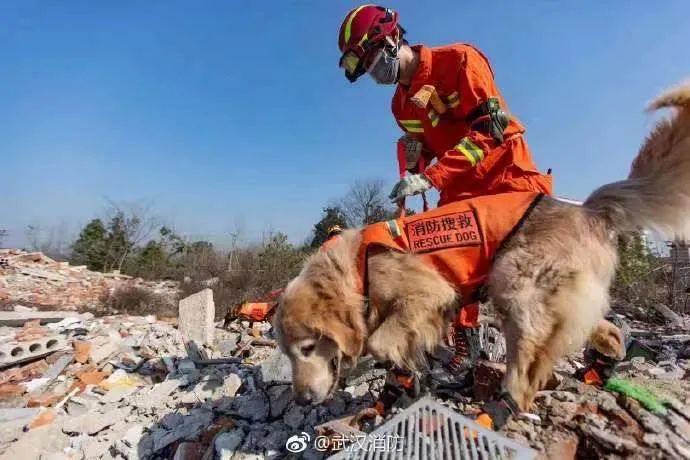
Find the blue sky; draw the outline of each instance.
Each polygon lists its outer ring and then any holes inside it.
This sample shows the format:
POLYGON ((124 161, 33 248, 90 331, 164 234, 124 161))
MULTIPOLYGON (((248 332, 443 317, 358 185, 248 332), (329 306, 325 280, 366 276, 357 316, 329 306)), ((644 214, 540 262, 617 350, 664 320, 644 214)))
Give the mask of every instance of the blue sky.
MULTIPOLYGON (((351 86, 338 67, 337 32, 343 15, 358 3, 345 1, 185 2, 174 1, 60 2, 22 0, 0 2, 0 207, 0 228, 10 229, 9 244, 24 244, 23 228, 28 224, 68 227, 71 232, 103 209, 106 200, 145 202, 182 233, 223 243, 238 224, 250 240, 269 227, 287 233, 293 242, 302 242, 328 201, 345 193, 352 180, 380 177, 392 186, 396 178, 395 142, 400 134, 388 109, 394 87, 376 86, 368 76, 351 86)), ((689 76, 690 4, 686 0, 602 2, 390 2, 384 5, 399 9, 410 42, 432 45, 470 41, 489 56, 510 109, 527 127, 527 138, 539 167, 553 169, 556 193, 582 199, 598 185, 624 177, 642 139, 651 127, 654 118, 642 112, 645 104, 662 90, 689 76)))

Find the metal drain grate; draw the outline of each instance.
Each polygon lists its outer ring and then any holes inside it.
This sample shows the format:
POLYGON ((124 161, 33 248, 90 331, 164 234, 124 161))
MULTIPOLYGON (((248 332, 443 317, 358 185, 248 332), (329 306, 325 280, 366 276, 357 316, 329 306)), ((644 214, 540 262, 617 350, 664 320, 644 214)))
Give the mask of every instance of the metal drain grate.
POLYGON ((497 460, 502 459, 523 460, 536 458, 537 454, 535 450, 521 445, 495 432, 481 427, 468 418, 454 412, 429 398, 423 398, 400 413, 358 442, 349 445, 339 452, 329 458, 333 460, 395 460, 399 459, 420 460, 497 460))

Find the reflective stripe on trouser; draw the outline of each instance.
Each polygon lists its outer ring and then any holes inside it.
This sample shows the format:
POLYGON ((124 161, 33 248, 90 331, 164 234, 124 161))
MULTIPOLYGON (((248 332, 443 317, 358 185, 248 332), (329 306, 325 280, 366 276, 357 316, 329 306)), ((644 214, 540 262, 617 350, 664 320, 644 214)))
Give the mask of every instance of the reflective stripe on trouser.
POLYGON ((453 148, 457 151, 463 154, 470 162, 474 167, 478 163, 484 159, 484 151, 467 137, 465 137, 453 148))
POLYGON ((400 120, 401 125, 402 124, 406 131, 413 133, 423 133, 424 131, 421 120, 400 120))

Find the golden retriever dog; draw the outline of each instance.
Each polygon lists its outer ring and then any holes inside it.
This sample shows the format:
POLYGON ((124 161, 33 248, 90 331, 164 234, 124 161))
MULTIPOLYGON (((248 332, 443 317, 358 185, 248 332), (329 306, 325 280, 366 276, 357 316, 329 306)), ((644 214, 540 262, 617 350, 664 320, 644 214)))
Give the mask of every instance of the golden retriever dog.
MULTIPOLYGON (((667 92, 651 103, 649 109, 676 108, 674 114, 658 123, 642 145, 626 179, 599 187, 580 207, 544 196, 495 258, 485 285, 507 341, 507 370, 502 385, 523 412, 529 409, 536 393, 552 374, 555 361, 582 347, 588 339, 598 348, 620 350, 620 332, 603 319, 609 308, 609 289, 617 267, 617 236, 643 228, 654 229, 671 239, 690 236, 690 81, 667 92)), ((368 303, 359 292, 356 260, 362 237, 359 229, 344 231, 331 245, 308 258, 300 274, 289 283, 276 311, 275 328, 279 345, 292 363, 294 397, 299 404, 319 404, 329 397, 338 385, 342 365, 368 353, 376 359, 414 370, 424 364, 424 355, 443 343, 448 322, 453 318, 462 300, 453 285, 414 254, 383 250, 367 256, 368 303)))

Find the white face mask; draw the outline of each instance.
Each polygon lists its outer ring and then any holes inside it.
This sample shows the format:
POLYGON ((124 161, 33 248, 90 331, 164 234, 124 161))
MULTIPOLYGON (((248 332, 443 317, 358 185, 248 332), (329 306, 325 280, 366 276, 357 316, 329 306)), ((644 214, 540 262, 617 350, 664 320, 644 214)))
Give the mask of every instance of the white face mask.
POLYGON ((399 74, 400 59, 397 52, 398 48, 397 44, 392 47, 386 46, 378 51, 376 56, 367 70, 370 76, 379 84, 385 85, 394 84, 398 81, 399 74))

